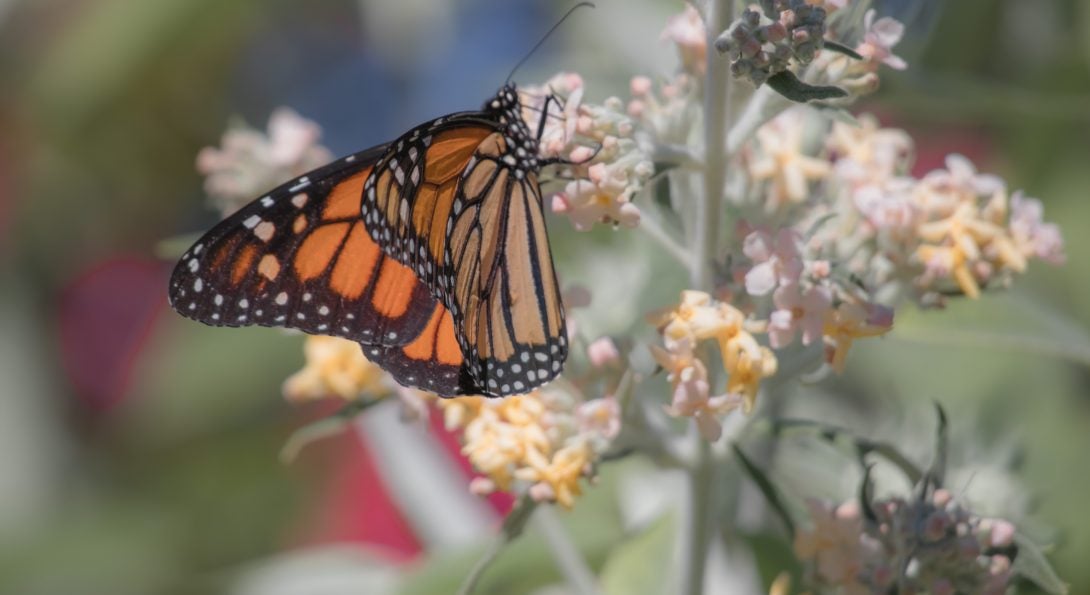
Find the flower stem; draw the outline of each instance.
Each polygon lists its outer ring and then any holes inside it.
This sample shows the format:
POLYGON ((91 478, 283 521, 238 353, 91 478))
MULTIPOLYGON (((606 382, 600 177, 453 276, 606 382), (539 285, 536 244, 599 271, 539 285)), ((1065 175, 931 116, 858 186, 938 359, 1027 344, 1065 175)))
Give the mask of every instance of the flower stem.
POLYGON ((682 564, 679 593, 686 595, 698 595, 702 594, 706 562, 711 541, 711 531, 715 523, 712 513, 711 499, 713 467, 713 460, 710 454, 710 445, 694 427, 690 437, 696 442, 696 459, 689 471, 688 491, 683 511, 680 556, 682 564))
POLYGON ((573 593, 580 595, 597 595, 599 591, 595 575, 559 520, 554 509, 548 506, 539 506, 531 520, 533 525, 540 533, 551 553, 558 569, 565 578, 573 593))
POLYGON ((474 565, 458 590, 458 595, 471 595, 475 590, 482 576, 509 543, 520 536, 527 523, 537 507, 537 503, 527 496, 522 496, 505 518, 500 535, 490 543, 484 553, 474 565))
POLYGON ((709 3, 706 23, 708 55, 704 88, 704 163, 703 192, 696 209, 696 231, 694 239, 694 260, 691 271, 692 288, 707 290, 712 290, 711 263, 717 247, 726 174, 726 146, 728 103, 727 89, 729 65, 723 57, 712 49, 716 37, 728 27, 733 18, 733 0, 714 0, 709 3))
MULTIPOLYGON (((733 18, 734 0, 713 0, 708 3, 705 18, 708 53, 704 89, 704 161, 703 190, 695 210, 696 221, 690 277, 692 288, 708 291, 715 289, 711 266, 717 252, 727 164, 726 141, 727 131, 729 66, 725 58, 713 50, 715 39, 728 28, 733 18)), ((679 592, 684 595, 699 595, 702 591, 712 529, 716 526, 711 498, 714 487, 714 463, 709 443, 690 425, 691 439, 696 442, 695 456, 689 471, 688 495, 683 512, 681 543, 679 549, 681 566, 679 592)))
POLYGON ((648 237, 656 241, 660 246, 667 253, 685 267, 690 268, 693 266, 693 260, 687 250, 673 238, 656 217, 652 215, 650 210, 646 209, 642 215, 639 229, 645 233, 648 237))

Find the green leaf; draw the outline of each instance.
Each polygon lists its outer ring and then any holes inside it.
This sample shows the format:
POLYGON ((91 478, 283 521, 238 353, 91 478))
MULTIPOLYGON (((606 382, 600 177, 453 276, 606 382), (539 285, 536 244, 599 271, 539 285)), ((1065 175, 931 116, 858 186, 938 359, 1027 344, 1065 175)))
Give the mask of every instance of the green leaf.
POLYGON ((777 433, 787 430, 800 428, 818 432, 821 438, 833 444, 839 439, 846 440, 858 454, 861 460, 866 455, 872 453, 877 454, 896 466, 904 473, 910 484, 915 485, 923 479, 925 473, 893 445, 885 442, 875 441, 861 437, 846 429, 808 420, 790 419, 772 420, 773 433, 777 433))
POLYGON ((843 54, 857 60, 863 60, 863 57, 854 50, 836 42, 825 40, 823 45, 824 49, 843 54))
POLYGON ((861 128, 862 124, 852 113, 845 109, 840 107, 821 102, 812 102, 808 105, 819 111, 820 114, 833 121, 838 122, 857 128, 861 128))
POLYGON ((931 468, 928 473, 935 487, 937 488, 942 486, 945 480, 945 475, 948 451, 948 422, 946 413, 941 404, 937 402, 935 404, 938 420, 936 435, 935 457, 931 468))
POLYGON ((1055 595, 1065 595, 1069 591, 1068 586, 1056 573, 1050 564, 1039 546, 1021 533, 1015 533, 1015 542, 1018 548, 1018 553, 1013 562, 1012 570, 1019 575, 1029 580, 1048 593, 1055 595))
POLYGON ((754 465, 736 444, 732 444, 732 449, 745 470, 761 491, 773 511, 777 513, 784 525, 791 539, 795 537, 795 528, 794 523, 780 495, 778 490, 764 472, 754 465))
POLYGON ((669 575, 662 571, 664 560, 669 560, 672 554, 676 529, 673 515, 664 515, 646 529, 616 547, 604 565, 600 577, 602 590, 607 595, 655 595, 667 591, 669 575))
POLYGON ((817 100, 824 100, 848 96, 847 91, 834 86, 816 86, 803 83, 792 71, 783 71, 768 78, 766 82, 771 88, 789 100, 801 103, 817 100))

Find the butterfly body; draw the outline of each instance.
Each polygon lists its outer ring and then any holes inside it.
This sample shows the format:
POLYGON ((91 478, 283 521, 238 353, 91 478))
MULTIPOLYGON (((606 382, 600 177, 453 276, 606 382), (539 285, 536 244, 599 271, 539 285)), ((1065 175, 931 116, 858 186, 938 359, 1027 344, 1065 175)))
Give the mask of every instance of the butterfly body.
POLYGON ((215 326, 265 325, 295 328, 309 333, 339 336, 359 342, 366 356, 389 371, 400 383, 449 396, 472 394, 500 396, 525 392, 554 378, 561 371, 567 350, 563 312, 545 230, 543 201, 537 179, 541 166, 536 139, 523 119, 516 89, 508 84, 478 112, 460 112, 424 123, 390 143, 352 155, 282 185, 219 224, 181 257, 170 282, 170 303, 182 315, 215 326))

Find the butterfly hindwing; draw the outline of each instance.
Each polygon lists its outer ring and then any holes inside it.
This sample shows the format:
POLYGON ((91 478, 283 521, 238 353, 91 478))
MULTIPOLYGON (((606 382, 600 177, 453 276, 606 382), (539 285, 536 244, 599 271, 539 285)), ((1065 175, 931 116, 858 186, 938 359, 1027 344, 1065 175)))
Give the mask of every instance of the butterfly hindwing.
POLYGON ((255 325, 294 328, 310 333, 338 336, 366 343, 398 345, 411 341, 427 323, 436 301, 410 270, 384 254, 371 239, 359 217, 363 187, 384 147, 378 147, 340 160, 287 183, 246 206, 216 226, 183 255, 171 278, 169 296, 173 308, 185 316, 215 326, 255 325))
POLYGON ((443 396, 458 395, 479 395, 485 391, 476 383, 465 365, 452 316, 442 304, 436 303, 427 325, 413 341, 402 346, 362 345, 364 355, 373 362, 381 366, 395 377, 401 384, 433 392, 443 396))
POLYGON ((465 173, 459 201, 463 206, 454 210, 444 275, 449 277, 449 306, 463 331, 462 344, 472 376, 491 393, 500 396, 523 393, 558 376, 568 353, 564 314, 545 227, 541 193, 534 169, 513 167, 506 158, 512 152, 509 140, 497 133, 485 140, 475 155, 472 166, 465 173))

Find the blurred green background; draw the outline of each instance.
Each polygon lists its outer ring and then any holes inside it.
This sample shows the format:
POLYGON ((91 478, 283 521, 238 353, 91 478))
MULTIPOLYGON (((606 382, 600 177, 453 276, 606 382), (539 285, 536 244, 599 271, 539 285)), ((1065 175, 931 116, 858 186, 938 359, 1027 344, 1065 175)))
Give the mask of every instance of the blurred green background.
MULTIPOLYGON (((280 398, 279 383, 301 365, 300 339, 260 328, 226 332, 186 322, 166 309, 165 286, 171 264, 155 257, 157 242, 206 228, 217 219, 205 201, 193 160, 200 147, 215 144, 232 116, 262 128, 272 108, 287 104, 324 126, 323 143, 339 154, 376 144, 436 114, 475 107, 501 83, 509 70, 568 4, 493 0, 318 1, 106 0, 0 0, 0 471, 0 591, 14 593, 198 593, 234 591, 252 565, 311 544, 360 543, 378 534, 380 497, 351 480, 366 475, 351 439, 326 443, 287 467, 276 456, 291 430, 321 412, 291 407, 280 398)), ((1069 261, 1065 267, 1034 266, 1012 291, 937 312, 901 311, 892 336, 859 345, 845 378, 821 384, 819 397, 798 406, 810 416, 865 428, 895 428, 926 457, 932 400, 944 402, 952 420, 955 460, 970 470, 965 481, 994 483, 995 502, 977 503, 986 512, 1011 516, 1057 546, 1051 555, 1061 575, 1083 593, 1090 583, 1090 337, 1090 145, 1090 3, 1079 0, 904 0, 878 3, 881 11, 907 21, 907 39, 897 50, 911 65, 904 73, 885 71, 883 89, 859 107, 911 132, 918 142, 919 173, 941 165, 945 153, 960 152, 1046 203, 1046 217, 1063 228, 1069 261), (1008 484, 1007 469, 1024 485, 1008 484)), ((597 10, 580 13, 515 78, 535 83, 562 69, 583 73, 591 100, 625 92, 632 74, 667 75, 675 62, 671 47, 655 42, 666 17, 681 9, 680 1, 599 0, 597 10)), ((577 277, 640 240, 611 231, 579 236, 553 221, 559 271, 577 277)), ((410 558, 420 546, 402 532, 393 549, 410 558)))

